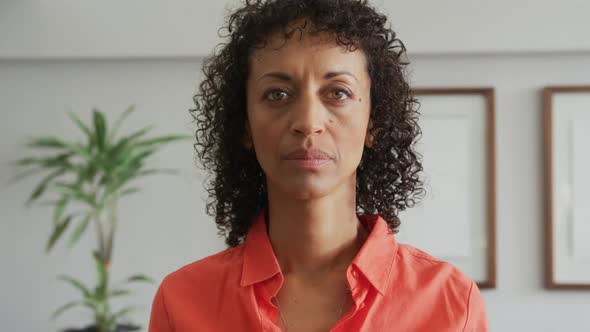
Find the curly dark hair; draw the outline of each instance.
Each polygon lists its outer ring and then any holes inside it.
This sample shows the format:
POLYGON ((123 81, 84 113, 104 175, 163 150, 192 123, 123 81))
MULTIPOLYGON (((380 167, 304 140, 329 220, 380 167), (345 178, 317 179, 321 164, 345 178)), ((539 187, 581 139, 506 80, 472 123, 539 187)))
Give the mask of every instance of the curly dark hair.
POLYGON ((390 229, 395 233, 400 224, 398 212, 414 205, 424 194, 423 183, 419 176, 423 168, 413 145, 422 133, 418 123, 418 104, 406 80, 405 67, 408 63, 404 58, 406 49, 393 30, 385 26, 387 19, 364 1, 352 0, 246 0, 242 7, 230 14, 226 25, 219 31, 227 30, 227 35, 219 34, 229 40, 203 61, 204 80, 200 83, 198 92, 193 97, 196 107, 190 110, 197 127, 195 149, 204 169, 210 174, 204 182, 210 199, 206 206, 206 213, 214 217, 219 233, 232 248, 243 241, 255 217, 268 203, 265 175, 253 151, 244 147, 242 140, 246 132, 246 84, 251 54, 257 48, 264 47, 271 32, 282 32, 285 39, 291 38, 293 31, 288 29, 289 24, 300 19, 310 22, 314 32, 329 34, 341 46, 349 50, 362 49, 368 60, 368 71, 371 82, 371 108, 370 115, 373 125, 371 132, 374 136, 374 144, 369 148, 365 147, 356 174, 356 212, 378 214, 388 223, 390 229))

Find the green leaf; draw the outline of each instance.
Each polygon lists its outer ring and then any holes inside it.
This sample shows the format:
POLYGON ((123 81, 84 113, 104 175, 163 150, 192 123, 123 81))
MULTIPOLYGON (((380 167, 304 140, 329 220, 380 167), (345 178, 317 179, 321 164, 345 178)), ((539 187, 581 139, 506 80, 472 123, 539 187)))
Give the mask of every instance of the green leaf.
POLYGON ((186 135, 170 135, 166 136, 162 136, 142 141, 136 143, 136 146, 142 147, 145 146, 149 146, 153 145, 158 144, 168 143, 173 141, 184 140, 192 138, 192 136, 186 135))
POLYGON ((82 305, 83 303, 84 302, 77 301, 74 301, 67 303, 56 310, 54 312, 51 316, 52 321, 53 320, 63 313, 69 309, 78 305, 82 305))
POLYGON ((129 283, 134 282, 144 282, 153 284, 155 281, 153 279, 146 275, 142 274, 136 274, 138 275, 129 276, 131 277, 127 278, 125 282, 129 283))
POLYGON ((76 125, 90 138, 92 135, 92 134, 90 130, 80 119, 76 114, 72 112, 68 112, 68 114, 69 116, 76 125))
POLYGON ((69 201, 68 196, 62 196, 58 202, 56 203, 53 220, 54 225, 58 225, 62 219, 63 213, 67 204, 69 201))
POLYGON ((128 188, 126 189, 121 191, 120 196, 128 195, 131 194, 136 193, 142 191, 138 188, 128 188))
POLYGON ((51 187, 55 190, 64 196, 68 196, 69 198, 84 202, 94 207, 94 201, 92 197, 88 194, 83 192, 81 188, 80 184, 72 184, 61 182, 57 182, 51 187))
POLYGON ((85 182, 93 183, 95 177, 98 171, 97 165, 91 162, 86 165, 83 166, 78 173, 77 181, 80 183, 85 182))
POLYGON ((157 151, 156 149, 142 150, 137 151, 132 154, 128 155, 117 167, 114 171, 118 173, 117 177, 120 183, 124 183, 125 180, 136 175, 142 161, 146 158, 153 154, 157 151))
POLYGON ((90 147, 84 146, 82 144, 78 143, 76 144, 68 144, 66 145, 68 149, 69 150, 70 150, 72 155, 74 154, 78 156, 87 160, 91 160, 92 156, 91 154, 90 147))
POLYGON ((72 277, 66 275, 62 275, 58 277, 59 279, 68 283, 80 291, 85 299, 90 298, 92 295, 88 288, 81 282, 78 280, 72 277))
POLYGON ((137 151, 138 147, 134 145, 137 140, 143 137, 146 133, 152 129, 152 126, 148 126, 131 134, 131 135, 126 136, 117 142, 110 145, 113 147, 109 149, 107 153, 107 159, 104 164, 105 168, 110 171, 116 168, 133 154, 137 151))
POLYGON ((108 293, 109 297, 113 297, 130 295, 134 293, 133 292, 129 290, 119 289, 115 289, 117 290, 113 290, 108 293))
POLYGON ((95 109, 94 108, 93 113, 94 131, 95 139, 99 151, 103 151, 105 147, 106 139, 106 121, 103 113, 95 109))
MULTIPOLYGON (((129 135, 124 137, 120 140, 114 146, 109 153, 112 156, 116 156, 120 154, 126 149, 123 148, 134 148, 129 144, 140 138, 146 134, 153 129, 153 126, 148 126, 136 131, 129 135)), ((128 152, 130 151, 125 151, 128 152)))
POLYGON ((46 171, 46 169, 37 167, 38 168, 34 168, 23 171, 15 175, 8 181, 7 180, 7 185, 10 185, 15 183, 23 179, 32 175, 46 171))
POLYGON ((126 157, 126 159, 119 164, 113 171, 113 175, 117 180, 109 185, 108 191, 113 192, 117 191, 120 188, 125 185, 126 182, 138 176, 139 176, 139 171, 143 165, 142 164, 143 160, 151 155, 156 152, 156 149, 149 149, 151 150, 138 151, 126 157))
POLYGON ((120 310, 113 314, 109 321, 110 324, 113 324, 130 313, 134 311, 136 311, 140 309, 138 307, 130 306, 131 307, 126 307, 120 310))
POLYGON ((129 138, 123 138, 115 144, 114 145, 113 144, 111 149, 109 149, 108 154, 109 159, 113 161, 114 162, 116 162, 116 160, 121 158, 121 156, 125 154, 125 150, 128 146, 130 141, 129 138))
POLYGON ((95 295, 91 294, 90 293, 89 297, 85 298, 84 303, 87 307, 91 308, 95 313, 101 311, 104 306, 104 300, 98 299, 95 295))
POLYGON ((62 149, 66 148, 67 144, 61 140, 55 137, 45 137, 41 138, 34 139, 26 145, 29 147, 32 148, 55 148, 62 149))
POLYGON ((71 221, 73 217, 72 215, 68 215, 60 224, 54 226, 54 229, 50 237, 46 247, 46 252, 49 252, 53 247, 57 241, 59 239, 66 229, 71 221))
POLYGON ((130 105, 115 121, 112 128, 108 138, 109 143, 110 142, 114 139, 117 132, 119 128, 122 123, 131 113, 135 111, 135 105, 130 105))
POLYGON ((40 197, 45 191, 50 181, 63 174, 65 172, 61 169, 58 170, 53 172, 49 174, 41 180, 41 181, 35 188, 30 196, 27 201, 27 205, 31 203, 40 197))
POLYGON ((133 141, 143 136, 153 129, 154 127, 155 126, 151 125, 138 130, 131 134, 125 137, 124 139, 126 139, 129 141, 133 141))
POLYGON ((83 194, 80 187, 76 184, 72 184, 59 181, 61 182, 56 182, 53 186, 53 188, 65 196, 76 197, 83 195, 83 194))
POLYGON ((70 152, 65 153, 61 154, 55 156, 42 158, 36 158, 34 157, 30 158, 26 158, 20 159, 15 162, 16 166, 25 166, 34 165, 46 168, 49 168, 58 166, 63 168, 67 165, 69 165, 68 158, 74 154, 70 152))
POLYGON ((145 159, 153 154, 158 150, 154 148, 151 149, 142 151, 138 153, 133 155, 128 159, 127 164, 128 165, 133 165, 138 164, 145 159))
POLYGON ((77 243, 89 224, 91 218, 91 214, 87 213, 83 220, 77 225, 72 234, 70 238, 69 246, 68 246, 70 249, 77 243))
POLYGON ((167 174, 179 174, 179 172, 178 170, 168 169, 147 169, 149 170, 145 170, 138 172, 138 176, 143 176, 160 173, 167 174))
MULTIPOLYGON (((118 182, 109 187, 108 192, 114 192, 131 180, 141 177, 150 175, 158 173, 171 174, 176 174, 180 173, 176 170, 168 169, 153 169, 138 171, 142 166, 137 164, 134 166, 129 166, 125 171, 125 173, 121 174, 118 178, 118 182)), ((137 188, 129 188, 122 191, 119 195, 122 196, 138 192, 141 191, 137 188)))

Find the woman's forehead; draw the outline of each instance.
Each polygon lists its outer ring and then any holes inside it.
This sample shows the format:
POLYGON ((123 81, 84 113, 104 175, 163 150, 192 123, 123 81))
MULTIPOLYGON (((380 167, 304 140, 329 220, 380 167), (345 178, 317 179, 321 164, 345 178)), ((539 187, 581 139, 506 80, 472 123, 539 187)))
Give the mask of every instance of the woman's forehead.
MULTIPOLYGON (((268 36, 264 45, 254 50, 251 56, 250 65, 252 71, 267 69, 266 67, 302 67, 300 66, 341 67, 339 70, 345 69, 350 70, 361 70, 366 68, 366 58, 364 53, 361 49, 351 50, 337 43, 335 37, 325 32, 316 33, 305 30, 296 30, 290 37, 285 36, 283 32, 274 32, 268 36)), ((282 68, 275 68, 276 71, 282 68)))

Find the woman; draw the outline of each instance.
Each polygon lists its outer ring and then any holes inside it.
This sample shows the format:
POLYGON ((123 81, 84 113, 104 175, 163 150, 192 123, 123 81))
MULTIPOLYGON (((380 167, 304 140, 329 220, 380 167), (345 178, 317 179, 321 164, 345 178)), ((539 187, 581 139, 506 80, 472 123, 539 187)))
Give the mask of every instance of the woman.
POLYGON ((190 264, 168 275, 159 287, 153 303, 149 331, 488 331, 483 301, 476 284, 454 267, 410 246, 397 243, 393 235, 400 224, 398 212, 412 206, 424 193, 419 175, 422 167, 413 148, 419 134, 417 104, 405 79, 403 57, 405 49, 392 30, 385 27, 386 17, 378 13, 364 1, 344 0, 277 0, 273 1, 248 1, 228 18, 229 41, 213 56, 206 60, 204 68, 205 77, 195 98, 196 146, 198 154, 206 169, 215 175, 208 189, 211 200, 206 206, 230 248, 190 264))

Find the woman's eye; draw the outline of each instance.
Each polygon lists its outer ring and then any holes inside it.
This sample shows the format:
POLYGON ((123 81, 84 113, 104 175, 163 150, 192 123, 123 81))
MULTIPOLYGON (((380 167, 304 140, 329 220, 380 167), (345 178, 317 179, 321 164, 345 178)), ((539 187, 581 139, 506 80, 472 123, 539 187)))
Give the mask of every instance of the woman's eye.
POLYGON ((351 93, 345 90, 341 89, 338 89, 331 91, 330 96, 337 100, 343 100, 348 99, 351 95, 351 93))
POLYGON ((288 95, 286 91, 280 90, 274 89, 276 90, 271 90, 265 94, 265 98, 271 101, 279 101, 284 99, 288 97, 288 95))
MULTIPOLYGON (((289 93, 287 91, 280 89, 272 89, 264 94, 264 99, 275 102, 286 100, 289 96, 289 93)), ((340 101, 346 100, 352 96, 351 92, 344 89, 335 89, 329 92, 329 98, 340 101)))

